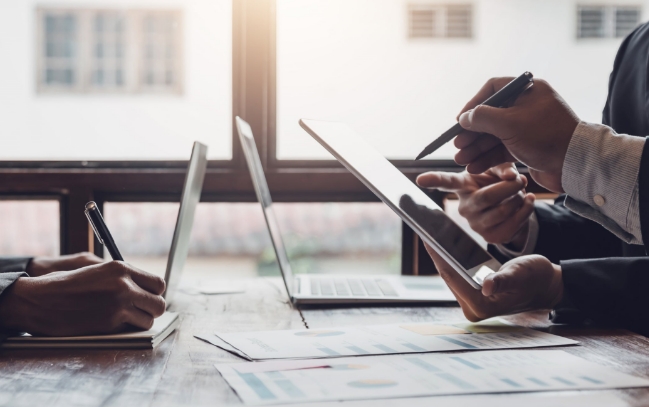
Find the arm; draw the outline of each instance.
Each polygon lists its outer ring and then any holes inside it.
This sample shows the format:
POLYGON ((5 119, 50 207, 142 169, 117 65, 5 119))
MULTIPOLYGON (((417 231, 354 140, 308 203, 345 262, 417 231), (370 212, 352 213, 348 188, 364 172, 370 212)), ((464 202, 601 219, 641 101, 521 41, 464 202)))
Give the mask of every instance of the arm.
POLYGON ((556 306, 561 308, 563 303, 570 303, 569 307, 578 310, 581 314, 581 318, 586 318, 600 322, 610 323, 627 328, 645 335, 649 335, 649 315, 646 311, 649 307, 649 297, 646 293, 649 288, 649 258, 619 258, 588 260, 570 260, 561 262, 564 290, 564 299, 556 306))
POLYGON ((0 295, 16 280, 21 277, 27 277, 26 269, 33 258, 28 257, 0 257, 0 295))
POLYGON ((467 130, 456 137, 455 144, 460 150, 455 157, 458 164, 467 165, 468 173, 478 173, 494 165, 510 161, 520 161, 527 165, 531 176, 541 185, 552 191, 567 193, 566 207, 581 215, 599 223, 627 243, 642 244, 638 211, 639 190, 637 185, 639 165, 645 142, 644 138, 616 133, 610 127, 582 122, 547 82, 539 80, 516 100, 513 106, 508 108, 493 108, 476 104, 492 94, 508 82, 509 78, 491 79, 466 107, 459 119, 460 124, 467 130))

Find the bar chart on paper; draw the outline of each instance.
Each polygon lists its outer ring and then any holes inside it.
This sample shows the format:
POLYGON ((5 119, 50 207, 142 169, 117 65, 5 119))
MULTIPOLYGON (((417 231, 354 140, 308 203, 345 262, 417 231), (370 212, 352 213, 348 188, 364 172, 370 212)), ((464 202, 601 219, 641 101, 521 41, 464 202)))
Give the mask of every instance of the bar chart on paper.
POLYGON ((297 358, 321 358, 353 356, 433 352, 444 351, 525 348, 574 345, 576 341, 547 333, 510 324, 502 320, 496 319, 478 323, 458 322, 438 323, 413 323, 301 330, 287 330, 229 333, 219 333, 209 336, 199 336, 199 338, 250 360, 263 360, 297 358))
POLYGON ((634 377, 584 360, 561 351, 538 350, 498 351, 451 354, 399 355, 321 360, 277 361, 223 365, 215 366, 244 403, 249 405, 366 399, 375 399, 460 394, 499 393, 637 387, 649 386, 649 380, 634 377))

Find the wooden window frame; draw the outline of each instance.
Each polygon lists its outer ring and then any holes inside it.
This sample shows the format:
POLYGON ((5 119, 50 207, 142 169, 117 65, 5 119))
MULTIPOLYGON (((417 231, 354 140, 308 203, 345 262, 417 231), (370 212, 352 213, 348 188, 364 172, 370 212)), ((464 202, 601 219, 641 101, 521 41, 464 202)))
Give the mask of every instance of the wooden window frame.
MULTIPOLYGON (((276 155, 276 121, 275 0, 238 0, 233 2, 233 85, 232 89, 233 117, 239 115, 251 124, 274 200, 280 202, 374 202, 379 199, 335 160, 277 160, 276 155)), ((61 239, 60 246, 62 254, 89 251, 102 255, 104 249, 96 242, 83 212, 86 202, 93 200, 103 207, 104 202, 162 202, 179 200, 184 179, 187 161, 0 161, 0 199, 4 196, 32 195, 56 197, 60 201, 61 221, 61 239)), ((201 200, 205 202, 256 202, 252 183, 235 129, 233 118, 232 129, 232 160, 214 160, 209 162, 201 200)), ((402 252, 402 273, 407 274, 424 274, 432 265, 416 235, 404 225, 402 252)), ((460 167, 450 160, 422 161, 392 160, 412 180, 420 173, 430 170, 460 171, 460 167)), ((444 194, 434 192, 431 196, 442 206, 444 194)))

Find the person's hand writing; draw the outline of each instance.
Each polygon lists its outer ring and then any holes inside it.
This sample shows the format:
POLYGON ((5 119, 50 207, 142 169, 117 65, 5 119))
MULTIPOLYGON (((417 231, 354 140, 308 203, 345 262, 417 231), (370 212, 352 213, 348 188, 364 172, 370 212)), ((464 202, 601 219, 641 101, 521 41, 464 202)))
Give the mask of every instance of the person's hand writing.
POLYGON ((30 262, 26 271, 31 277, 43 276, 52 272, 73 270, 92 265, 103 263, 105 261, 94 254, 87 252, 83 252, 70 255, 66 255, 55 257, 36 257, 30 262))
POLYGON ((146 330, 152 326, 154 319, 164 313, 166 305, 161 295, 165 289, 165 283, 163 279, 122 262, 114 261, 70 271, 62 271, 38 277, 24 277, 17 280, 0 296, 0 323, 4 329, 28 332, 32 334, 50 336, 66 336, 113 333, 132 327, 146 330))
POLYGON ((552 263, 544 257, 537 255, 523 256, 512 260, 504 264, 499 271, 486 277, 483 283, 482 291, 474 289, 431 248, 426 247, 440 274, 454 294, 459 303, 466 318, 473 322, 501 315, 513 314, 526 311, 552 308, 563 298, 563 284, 561 267, 552 263))
POLYGON ((579 122, 579 118, 553 88, 546 81, 535 79, 534 85, 517 98, 511 107, 499 108, 478 105, 510 82, 514 78, 493 78, 488 81, 473 99, 466 104, 459 117, 459 123, 466 131, 458 135, 455 140, 455 146, 460 149, 454 158, 458 164, 467 166, 467 172, 475 174, 481 173, 494 166, 506 162, 520 161, 529 167, 530 175, 541 185, 554 192, 563 192, 561 177, 563 164, 572 135, 579 122))
POLYGON ((459 214, 468 220, 470 227, 479 234, 489 243, 498 244, 510 243, 515 250, 522 250, 527 238, 529 218, 534 210, 534 195, 526 193, 524 189, 527 185, 527 178, 519 173, 512 164, 507 163, 499 165, 480 174, 471 174, 466 171, 459 173, 454 173, 434 171, 421 174, 417 179, 417 184, 421 187, 439 189, 443 191, 455 193, 459 199, 459 214))

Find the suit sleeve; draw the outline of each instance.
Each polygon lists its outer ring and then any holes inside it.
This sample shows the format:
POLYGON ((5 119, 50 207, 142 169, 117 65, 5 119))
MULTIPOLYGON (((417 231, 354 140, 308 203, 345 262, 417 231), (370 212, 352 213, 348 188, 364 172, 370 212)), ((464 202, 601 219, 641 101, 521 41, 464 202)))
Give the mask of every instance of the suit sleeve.
MULTIPOLYGON (((564 286, 564 298, 558 308, 566 304, 575 309, 584 317, 599 322, 612 323, 645 335, 649 335, 649 297, 646 293, 649 289, 649 257, 603 258, 613 256, 603 251, 599 259, 585 260, 567 260, 561 261, 564 286)), ((639 196, 639 208, 642 234, 649 237, 649 143, 645 143, 638 176, 639 196)), ((587 242, 579 246, 589 246, 587 242)), ((603 246, 597 250, 605 250, 603 246)), ((595 244, 591 238, 590 243, 595 244)))
POLYGON ((645 335, 649 335, 649 297, 647 293, 649 286, 649 257, 638 257, 634 258, 617 258, 590 260, 569 260, 561 262, 564 286, 564 302, 568 302, 586 318, 598 322, 609 323, 626 328, 645 335))
POLYGON ((0 257, 0 295, 16 280, 21 277, 27 277, 28 275, 26 272, 27 267, 32 258, 30 257, 0 257))
MULTIPOLYGON (((623 256, 621 241, 612 233, 599 224, 576 214, 564 206, 565 195, 556 198, 554 206, 543 203, 535 203, 535 214, 538 225, 538 230, 533 253, 546 257, 552 262, 556 264, 563 260, 572 259, 586 259, 623 256)), ((497 259, 503 263, 511 259, 505 256, 494 245, 489 245, 489 252, 497 259)))

